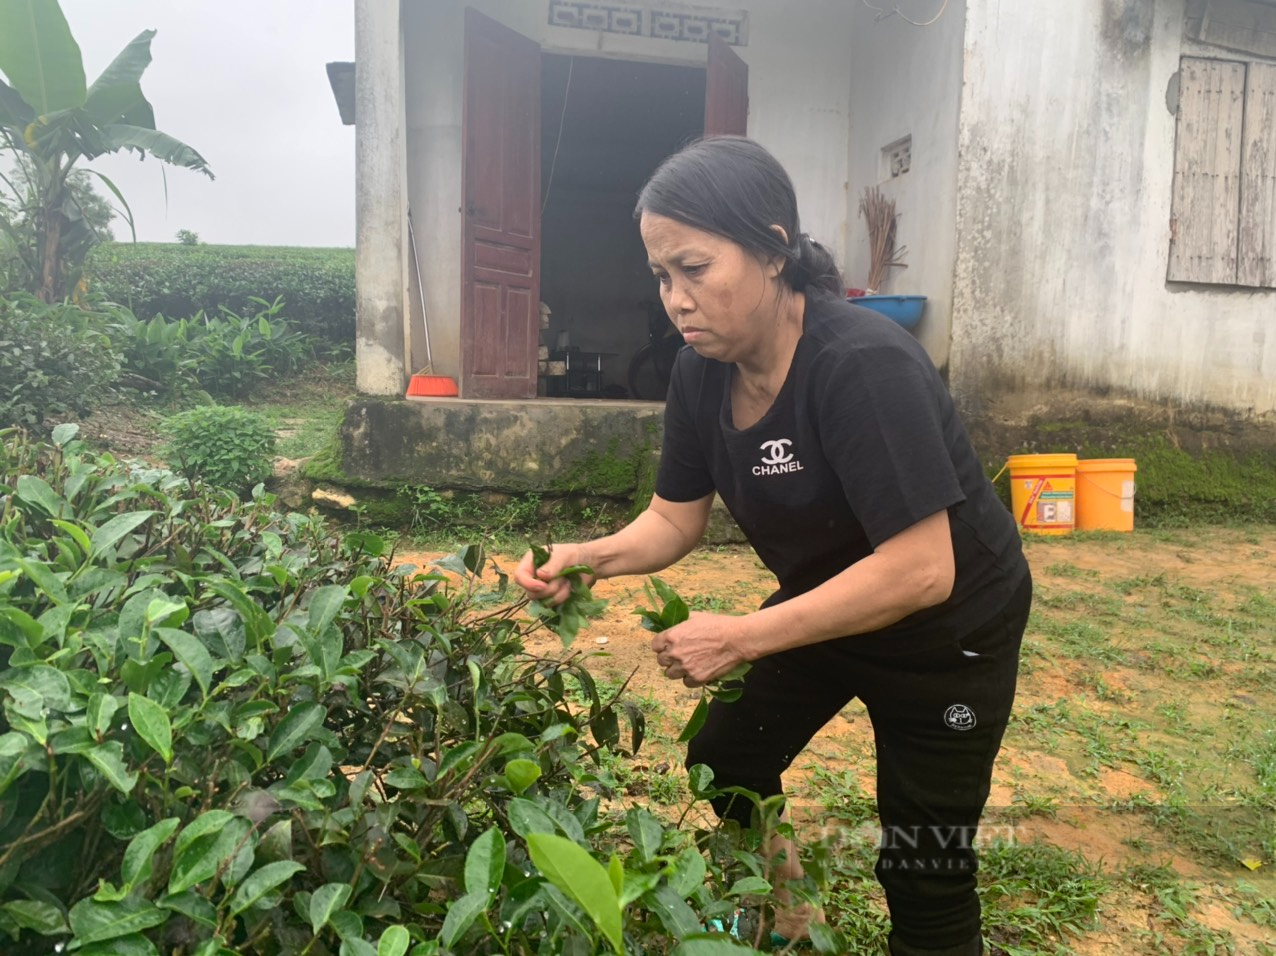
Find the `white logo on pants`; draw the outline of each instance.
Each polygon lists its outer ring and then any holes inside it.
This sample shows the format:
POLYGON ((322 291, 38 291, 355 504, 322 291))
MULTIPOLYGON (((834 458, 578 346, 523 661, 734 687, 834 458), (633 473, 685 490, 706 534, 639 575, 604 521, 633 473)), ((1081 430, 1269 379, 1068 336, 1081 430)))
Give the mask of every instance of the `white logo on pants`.
POLYGON ((954 704, 947 709, 944 716, 944 720, 947 726, 956 731, 968 731, 974 728, 976 724, 976 717, 973 711, 967 706, 963 704, 954 704))

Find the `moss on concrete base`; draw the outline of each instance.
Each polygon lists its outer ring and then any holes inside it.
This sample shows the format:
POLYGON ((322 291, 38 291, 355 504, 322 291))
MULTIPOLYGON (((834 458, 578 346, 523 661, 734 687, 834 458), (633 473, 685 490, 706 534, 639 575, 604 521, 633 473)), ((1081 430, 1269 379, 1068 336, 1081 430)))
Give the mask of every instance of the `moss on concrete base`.
MULTIPOLYGON (((298 470, 301 496, 307 504, 372 525, 428 535, 448 528, 531 533, 547 523, 580 524, 599 534, 614 529, 633 517, 631 497, 592 493, 597 489, 636 487, 635 498, 642 497, 644 507, 651 491, 643 491, 659 454, 646 444, 630 458, 622 457, 617 440, 610 443, 605 454, 588 455, 573 469, 569 480, 555 480, 553 489, 542 492, 473 491, 388 479, 376 480, 350 474, 344 469, 342 444, 339 440, 303 463, 298 470)), ((644 437, 652 434, 645 429, 641 433, 644 437)))
POLYGON ((350 404, 341 427, 341 465, 346 475, 382 486, 418 483, 432 487, 477 491, 492 489, 509 493, 565 493, 574 491, 629 499, 635 492, 640 461, 659 443, 661 409, 640 403, 568 401, 482 401, 444 400, 433 402, 392 401, 363 397, 350 404))
POLYGON ((619 437, 612 437, 603 452, 589 452, 572 464, 561 474, 549 482, 549 490, 566 493, 579 492, 595 494, 609 494, 621 489, 631 493, 639 487, 639 475, 645 458, 649 455, 650 447, 644 443, 635 446, 631 443, 622 451, 619 437))
MULTIPOLYGON (((540 519, 606 516, 611 520, 632 518, 650 502, 659 458, 660 418, 650 408, 583 403, 552 405, 525 403, 484 403, 482 408, 421 409, 410 404, 360 400, 346 418, 342 440, 301 466, 302 477, 351 491, 366 522, 407 529, 420 522, 420 507, 411 500, 413 487, 450 496, 453 521, 470 521, 470 515, 538 512, 540 519), (508 499, 496 506, 482 496, 494 492, 508 499), (467 452, 478 462, 470 471, 467 452), (383 438, 392 449, 378 447, 383 438)), ((1276 422, 1253 420, 1216 410, 1188 409, 1062 390, 1002 396, 963 412, 971 437, 990 475, 997 474, 1010 454, 1073 452, 1084 458, 1134 458, 1138 464, 1136 516, 1140 526, 1210 522, 1276 522, 1276 422)), ((997 485, 1008 504, 1009 480, 1003 476, 997 485)))
POLYGON ((1111 457, 1135 458, 1138 469, 1136 480, 1138 513, 1143 520, 1153 523, 1276 521, 1276 453, 1249 452, 1238 455, 1222 451, 1201 451, 1194 455, 1173 445, 1164 434, 1126 440, 1115 451, 1095 446, 1082 446, 1080 456, 1086 458, 1111 457))
MULTIPOLYGON (((1011 454, 1075 453, 1082 458, 1133 458, 1136 462, 1136 520, 1140 526, 1216 523, 1276 522, 1276 422, 1256 420, 1214 409, 1189 409, 1067 392, 1057 392, 1028 396, 1008 396, 966 414, 967 426, 989 474, 997 474, 1011 454)), ((1005 500, 1009 501, 1009 481, 1004 475, 997 485, 1005 500)))

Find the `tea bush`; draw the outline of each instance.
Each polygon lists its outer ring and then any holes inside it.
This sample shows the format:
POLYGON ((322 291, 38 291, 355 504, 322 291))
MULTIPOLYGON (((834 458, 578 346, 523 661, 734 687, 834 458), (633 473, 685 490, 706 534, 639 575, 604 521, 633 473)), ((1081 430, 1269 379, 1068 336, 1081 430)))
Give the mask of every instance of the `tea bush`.
POLYGON ((181 471, 189 478, 202 480, 217 487, 241 492, 270 477, 276 438, 273 428, 262 416, 241 407, 200 406, 174 415, 165 422, 164 429, 171 438, 167 453, 170 460, 179 462, 181 471))
POLYGON ((104 317, 66 304, 48 305, 25 293, 0 294, 0 425, 38 426, 47 414, 73 413, 84 415, 100 401, 119 373, 120 357, 100 327, 104 317))
POLYGON ((145 320, 157 314, 173 317, 188 317, 200 312, 213 316, 223 306, 239 314, 252 312, 254 296, 272 300, 279 296, 289 303, 290 314, 303 332, 332 342, 353 344, 355 315, 354 250, 342 249, 112 242, 97 246, 86 263, 90 291, 127 307, 145 320))
MULTIPOLYGON (((245 501, 193 485, 169 472, 138 469, 84 449, 71 426, 58 426, 51 446, 9 432, 0 448, 0 929, 6 954, 249 956, 427 956, 434 953, 709 955, 753 951, 702 929, 705 920, 730 914, 742 899, 771 896, 758 833, 677 830, 643 809, 619 807, 596 758, 605 751, 637 751, 644 731, 635 707, 622 734, 623 699, 602 699, 581 655, 545 657, 527 653, 523 638, 542 624, 478 576, 487 560, 473 547, 426 570, 393 566, 382 540, 364 531, 336 537, 318 518, 278 512, 268 494, 245 501)), ((706 768, 692 768, 691 786, 700 798, 714 792, 706 768)), ((820 932, 823 949, 837 952, 838 941, 820 932)))

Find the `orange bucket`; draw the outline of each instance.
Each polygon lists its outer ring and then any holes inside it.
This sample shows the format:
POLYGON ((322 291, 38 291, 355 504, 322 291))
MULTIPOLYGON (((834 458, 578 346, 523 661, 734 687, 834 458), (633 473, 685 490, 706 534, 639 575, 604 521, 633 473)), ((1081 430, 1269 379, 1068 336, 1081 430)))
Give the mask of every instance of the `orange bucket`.
POLYGON ((1076 468, 1076 530, 1104 530, 1131 532, 1134 526, 1134 508, 1136 463, 1134 459, 1095 459, 1078 461, 1076 468))
POLYGON ((1071 533, 1075 524, 1076 455, 1072 454, 1010 455, 1008 462, 1011 478, 1012 507, 1016 520, 1025 532, 1048 535, 1059 535, 1071 533))

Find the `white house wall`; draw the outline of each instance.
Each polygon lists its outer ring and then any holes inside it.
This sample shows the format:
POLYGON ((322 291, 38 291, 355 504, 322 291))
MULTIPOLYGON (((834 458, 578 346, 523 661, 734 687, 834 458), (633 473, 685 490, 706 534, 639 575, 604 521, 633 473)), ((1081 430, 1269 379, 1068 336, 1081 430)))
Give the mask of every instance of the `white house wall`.
POLYGON ((406 381, 404 311, 407 266, 403 241, 405 213, 404 196, 405 178, 403 128, 404 91, 399 2, 361 0, 355 5, 357 58, 361 65, 355 84, 359 120, 356 130, 356 270, 358 279, 356 295, 356 356, 358 389, 362 394, 401 395, 406 381))
MULTIPOLYGON (((893 271, 879 291, 927 295, 926 315, 915 333, 937 365, 942 367, 948 360, 956 240, 958 116, 961 93, 966 0, 951 0, 942 16, 933 24, 920 28, 896 16, 878 20, 872 10, 857 2, 851 50, 854 71, 851 80, 849 247, 848 286, 864 288, 867 277, 870 246, 862 217, 858 213, 860 197, 865 186, 880 185, 883 195, 896 201, 899 244, 907 247, 906 269, 893 271), (883 168, 882 148, 911 135, 911 169, 893 180, 883 168)), ((932 14, 926 4, 909 4, 914 19, 932 14)))
MULTIPOLYGON (((548 25, 548 0, 404 0, 408 192, 417 237, 436 374, 460 375, 462 89, 464 45, 464 7, 468 5, 538 42, 547 52, 619 57, 682 64, 704 64, 707 50, 702 44, 599 33, 548 25)), ((804 229, 831 249, 838 263, 845 266, 847 253, 849 92, 851 85, 851 26, 855 5, 848 0, 805 0, 800 6, 783 0, 723 1, 714 6, 749 11, 749 43, 735 50, 749 65, 749 134, 773 151, 791 174, 798 193, 804 229)))
POLYGON ((1166 285, 1176 120, 1166 96, 1183 52, 1183 0, 970 1, 961 116, 957 259, 951 373, 955 390, 969 398, 1039 384, 1065 384, 1261 414, 1276 411, 1276 294, 1220 288, 1166 285))

